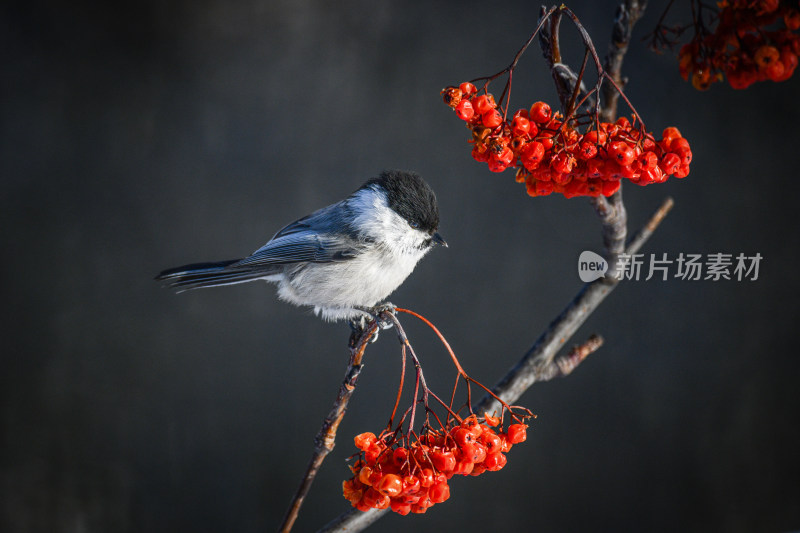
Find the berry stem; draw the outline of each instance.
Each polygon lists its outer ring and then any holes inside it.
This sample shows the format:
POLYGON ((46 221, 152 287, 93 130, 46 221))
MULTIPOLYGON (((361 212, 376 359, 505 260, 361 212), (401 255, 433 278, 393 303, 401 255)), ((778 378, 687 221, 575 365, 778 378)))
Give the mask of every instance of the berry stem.
POLYGON ((421 315, 411 310, 400 308, 396 308, 396 311, 409 314, 419 319, 431 328, 439 338, 448 352, 459 374, 465 377, 468 376, 461 366, 455 354, 447 341, 438 329, 427 319, 421 315))
POLYGON ((401 367, 400 382, 393 410, 387 427, 389 428, 393 427, 393 423, 395 415, 399 406, 404 386, 404 380, 406 369, 406 347, 404 343, 401 347, 401 367))

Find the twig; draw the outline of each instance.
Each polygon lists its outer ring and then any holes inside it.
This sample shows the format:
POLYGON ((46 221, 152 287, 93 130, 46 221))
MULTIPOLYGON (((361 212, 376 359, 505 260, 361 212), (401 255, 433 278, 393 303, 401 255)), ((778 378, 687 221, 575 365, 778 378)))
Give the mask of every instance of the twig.
POLYGON ((300 485, 291 503, 280 529, 281 533, 287 533, 291 530, 298 516, 299 511, 321 465, 327 455, 333 450, 337 431, 353 392, 362 367, 362 361, 365 349, 378 327, 378 319, 373 319, 367 324, 366 328, 352 335, 350 341, 350 357, 344 379, 340 387, 332 409, 324 420, 314 440, 314 451, 300 485))
POLYGON ((543 368, 539 381, 545 381, 553 379, 557 377, 564 377, 570 374, 579 364, 603 345, 604 340, 600 335, 593 334, 582 344, 573 346, 568 354, 558 357, 547 367, 543 368))
POLYGON ((618 6, 615 17, 611 40, 605 62, 605 70, 614 84, 603 84, 603 101, 602 120, 608 122, 613 122, 617 113, 617 102, 620 94, 614 86, 624 87, 626 80, 622 78, 621 71, 623 60, 628 48, 634 26, 643 14, 647 6, 647 0, 626 0, 618 6))

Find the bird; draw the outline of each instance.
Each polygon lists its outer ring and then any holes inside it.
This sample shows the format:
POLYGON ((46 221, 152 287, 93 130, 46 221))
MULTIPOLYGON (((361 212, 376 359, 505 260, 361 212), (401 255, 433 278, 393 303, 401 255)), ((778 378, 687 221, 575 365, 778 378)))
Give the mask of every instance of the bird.
POLYGON ((155 279, 180 292, 187 290, 262 280, 277 284, 277 294, 280 299, 295 305, 312 307, 316 315, 327 321, 348 320, 352 326, 393 307, 385 299, 402 284, 422 258, 436 245, 449 246, 439 233, 439 210, 435 192, 417 173, 403 170, 388 170, 369 180, 345 199, 316 211, 283 227, 265 244, 247 257, 215 262, 194 263, 162 271, 155 279))

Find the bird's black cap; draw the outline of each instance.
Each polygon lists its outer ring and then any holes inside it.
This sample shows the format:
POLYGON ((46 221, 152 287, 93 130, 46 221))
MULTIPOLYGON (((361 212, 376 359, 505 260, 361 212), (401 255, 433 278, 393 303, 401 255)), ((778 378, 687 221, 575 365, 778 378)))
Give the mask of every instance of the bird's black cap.
POLYGON ((389 206, 413 226, 428 233, 432 234, 438 230, 439 222, 439 213, 436 195, 428 184, 416 173, 398 170, 389 170, 382 173, 379 177, 369 180, 363 187, 373 187, 378 186, 385 190, 389 206))

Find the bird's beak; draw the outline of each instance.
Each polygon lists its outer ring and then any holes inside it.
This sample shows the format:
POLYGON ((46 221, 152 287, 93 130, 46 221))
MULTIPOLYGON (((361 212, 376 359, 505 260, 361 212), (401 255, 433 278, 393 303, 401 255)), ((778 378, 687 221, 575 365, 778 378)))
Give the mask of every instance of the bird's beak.
POLYGON ((448 247, 448 244, 446 242, 438 232, 436 232, 432 235, 432 239, 434 243, 439 244, 445 247, 448 247))

